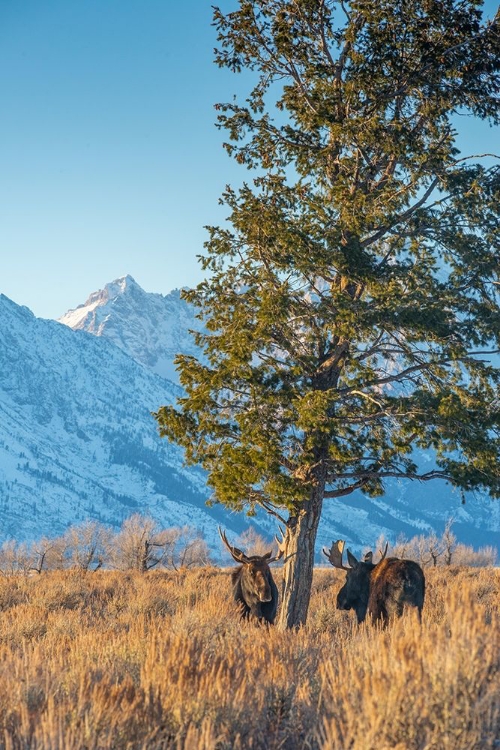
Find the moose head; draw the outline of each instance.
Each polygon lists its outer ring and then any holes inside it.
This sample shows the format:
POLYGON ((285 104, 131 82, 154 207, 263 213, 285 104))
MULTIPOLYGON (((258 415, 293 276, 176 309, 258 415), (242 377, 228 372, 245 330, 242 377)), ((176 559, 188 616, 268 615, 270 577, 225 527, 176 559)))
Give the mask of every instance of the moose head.
MULTIPOLYGON (((370 595, 371 574, 376 566, 373 562, 373 552, 369 552, 365 555, 363 561, 360 561, 347 549, 348 568, 343 563, 343 553, 346 542, 338 540, 331 545, 330 551, 323 548, 323 552, 331 564, 335 567, 346 571, 346 579, 337 596, 337 608, 343 610, 355 610, 358 622, 362 622, 366 616, 370 595)), ((387 553, 388 545, 387 543, 378 564, 384 560, 387 553)))

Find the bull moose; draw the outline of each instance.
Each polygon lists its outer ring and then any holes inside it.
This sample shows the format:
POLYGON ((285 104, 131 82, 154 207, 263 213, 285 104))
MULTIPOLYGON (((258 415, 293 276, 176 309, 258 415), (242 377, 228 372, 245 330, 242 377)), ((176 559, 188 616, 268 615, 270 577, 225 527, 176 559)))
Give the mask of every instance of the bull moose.
POLYGON ((241 565, 231 573, 234 600, 241 605, 243 618, 255 617, 261 622, 273 624, 276 616, 278 601, 278 591, 270 570, 269 564, 281 558, 284 549, 279 550, 278 554, 274 557, 271 551, 262 556, 255 555, 247 556, 239 549, 229 544, 225 533, 219 528, 219 533, 222 541, 235 561, 241 565))
POLYGON ((378 564, 373 564, 373 556, 370 551, 361 562, 347 549, 347 557, 350 567, 344 566, 342 560, 345 541, 337 540, 329 550, 323 549, 323 552, 333 566, 346 571, 346 580, 337 597, 337 608, 343 610, 354 609, 359 624, 364 621, 368 613, 374 621, 380 621, 385 625, 392 616, 400 617, 406 604, 417 608, 420 621, 425 595, 425 579, 422 569, 416 562, 392 557, 386 558, 387 544, 378 564))

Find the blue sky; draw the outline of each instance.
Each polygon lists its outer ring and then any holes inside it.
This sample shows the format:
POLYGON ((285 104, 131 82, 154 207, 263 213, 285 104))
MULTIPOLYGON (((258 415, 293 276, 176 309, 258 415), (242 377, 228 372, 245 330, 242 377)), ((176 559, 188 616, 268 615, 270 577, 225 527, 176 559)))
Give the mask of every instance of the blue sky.
MULTIPOLYGON (((241 85, 241 79, 213 65, 214 30, 211 26, 211 1, 201 0, 0 0, 0 95, 3 113, 0 119, 0 291, 42 317, 57 317, 84 301, 90 292, 128 272, 148 291, 166 293, 176 287, 195 284, 203 277, 195 256, 202 252, 206 234, 203 225, 222 222, 226 212, 217 203, 226 183, 236 184, 249 175, 228 158, 221 145, 225 136, 215 128, 214 103, 229 100, 241 85)), ((459 123, 462 148, 476 152, 495 149, 499 134, 485 125, 464 119, 459 123)), ((497 4, 489 0, 484 6, 491 17, 497 4)))

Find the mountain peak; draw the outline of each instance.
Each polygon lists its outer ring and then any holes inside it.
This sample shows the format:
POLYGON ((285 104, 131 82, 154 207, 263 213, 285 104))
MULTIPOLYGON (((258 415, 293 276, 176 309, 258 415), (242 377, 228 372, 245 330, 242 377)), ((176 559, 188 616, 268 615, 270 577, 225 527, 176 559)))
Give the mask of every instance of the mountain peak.
POLYGON ((142 291, 144 291, 131 275, 127 273, 127 275, 120 277, 112 282, 106 284, 105 289, 109 291, 110 295, 122 294, 131 289, 136 288, 142 291))
POLYGON ((178 382, 178 377, 173 361, 179 352, 197 356, 201 356, 188 330, 198 330, 201 326, 195 315, 195 309, 181 298, 179 290, 175 290, 166 295, 144 291, 129 273, 108 283, 101 289, 91 294, 83 305, 67 312, 58 321, 75 330, 83 330, 111 341, 140 363, 163 377, 178 382))
MULTIPOLYGON (((104 287, 90 294, 86 301, 75 308, 69 310, 57 320, 75 330, 80 329, 89 330, 89 324, 91 320, 95 326, 95 312, 98 308, 102 308, 108 303, 113 301, 118 297, 133 289, 144 292, 131 275, 128 274, 108 283, 104 287)), ((91 332, 95 332, 92 328, 91 332)))

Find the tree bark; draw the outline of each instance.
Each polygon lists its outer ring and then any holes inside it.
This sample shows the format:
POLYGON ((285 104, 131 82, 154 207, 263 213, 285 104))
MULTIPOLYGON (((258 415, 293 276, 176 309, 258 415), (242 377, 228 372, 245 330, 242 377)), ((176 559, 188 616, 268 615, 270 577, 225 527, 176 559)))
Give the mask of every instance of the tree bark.
POLYGON ((281 604, 278 617, 278 628, 282 630, 298 627, 306 624, 312 584, 314 561, 315 542, 322 509, 324 484, 320 483, 312 489, 310 499, 303 503, 299 511, 288 519, 286 530, 285 539, 283 579, 281 593, 281 604))

